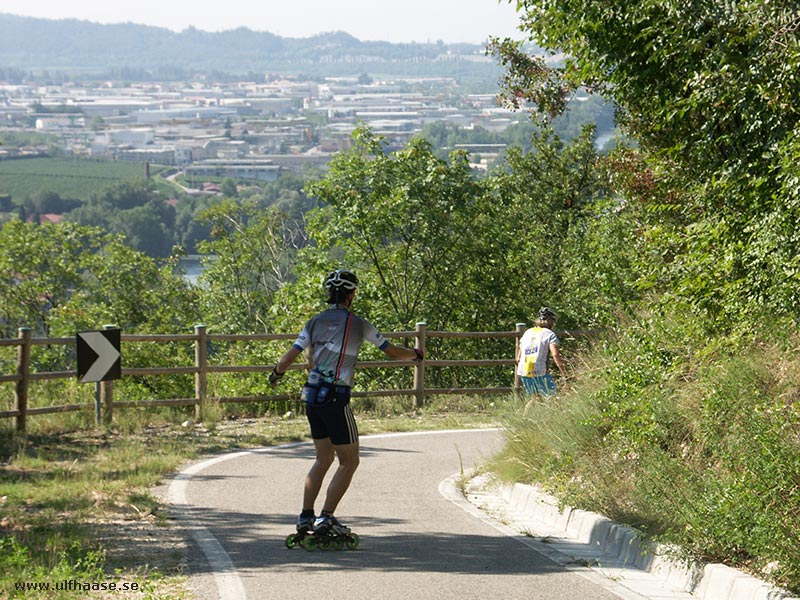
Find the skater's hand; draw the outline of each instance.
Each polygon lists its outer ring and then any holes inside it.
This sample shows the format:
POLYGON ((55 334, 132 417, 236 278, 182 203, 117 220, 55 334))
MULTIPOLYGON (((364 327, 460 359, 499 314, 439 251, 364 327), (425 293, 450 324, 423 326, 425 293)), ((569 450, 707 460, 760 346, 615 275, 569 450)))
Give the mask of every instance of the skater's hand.
POLYGON ((413 348, 414 353, 415 351, 416 357, 413 362, 421 362, 424 358, 424 353, 420 350, 417 348, 413 348))
POLYGON ((278 373, 276 369, 273 369, 269 376, 269 382, 272 387, 276 387, 279 381, 286 373, 278 373))

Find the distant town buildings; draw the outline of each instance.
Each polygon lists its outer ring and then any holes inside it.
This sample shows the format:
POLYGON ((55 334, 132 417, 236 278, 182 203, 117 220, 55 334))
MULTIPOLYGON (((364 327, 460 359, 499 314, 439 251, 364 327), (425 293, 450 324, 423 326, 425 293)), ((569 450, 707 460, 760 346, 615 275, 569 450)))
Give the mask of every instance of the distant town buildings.
MULTIPOLYGON (((331 78, 321 82, 287 80, 205 84, 140 83, 125 85, 110 82, 95 88, 70 83, 63 86, 9 85, 0 80, 0 128, 49 134, 64 152, 80 155, 178 166, 190 177, 231 177, 271 182, 284 170, 301 170, 305 164, 324 165, 333 154, 349 147, 352 130, 361 122, 386 139, 390 148, 400 148, 429 122, 444 122, 468 128, 481 126, 489 130, 502 130, 520 119, 520 115, 496 107, 492 94, 460 94, 455 81, 449 78, 425 78, 378 80, 368 78, 331 78)), ((12 157, 8 148, 0 148, 0 158, 12 157)), ((13 150, 16 154, 37 152, 35 148, 13 150)))

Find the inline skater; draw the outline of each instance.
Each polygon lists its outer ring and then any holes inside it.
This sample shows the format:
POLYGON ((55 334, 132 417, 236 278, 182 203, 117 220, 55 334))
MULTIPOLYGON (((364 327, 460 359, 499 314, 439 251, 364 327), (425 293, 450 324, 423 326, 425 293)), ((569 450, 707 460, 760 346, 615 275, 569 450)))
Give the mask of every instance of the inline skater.
POLYGON ((364 341, 369 341, 393 359, 421 361, 424 355, 418 348, 403 348, 392 344, 369 322, 350 311, 358 286, 358 279, 352 271, 341 269, 329 273, 324 282, 329 307, 309 320, 293 345, 277 363, 268 380, 274 387, 288 368, 304 350, 309 350, 313 366, 302 392, 316 456, 304 482, 302 511, 297 519, 296 530, 302 536, 312 530, 315 535, 330 533, 336 536, 350 536, 350 529, 339 522, 334 515, 340 501, 349 487, 359 463, 359 442, 357 425, 350 405, 354 368, 359 350, 364 341), (326 474, 333 463, 338 458, 338 466, 328 486, 321 513, 317 516, 314 508, 326 474))
POLYGON ((535 327, 526 330, 520 340, 516 356, 517 366, 517 374, 521 379, 527 394, 551 395, 555 393, 556 387, 552 376, 548 371, 548 357, 552 357, 562 377, 566 379, 566 372, 558 349, 559 341, 557 336, 553 330, 558 317, 555 311, 548 307, 542 307, 535 322, 535 327))

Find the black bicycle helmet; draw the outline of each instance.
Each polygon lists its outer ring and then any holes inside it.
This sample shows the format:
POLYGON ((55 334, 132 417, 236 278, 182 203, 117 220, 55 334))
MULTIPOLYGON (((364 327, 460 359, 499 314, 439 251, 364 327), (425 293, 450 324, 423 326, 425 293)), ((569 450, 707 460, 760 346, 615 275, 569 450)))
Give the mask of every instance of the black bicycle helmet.
POLYGON ((538 318, 542 320, 551 320, 555 322, 558 317, 557 313, 552 309, 548 307, 542 307, 539 311, 538 318))
POLYGON ((324 284, 326 289, 330 291, 337 290, 345 290, 350 291, 356 289, 358 285, 358 277, 352 272, 347 270, 341 269, 332 272, 327 277, 324 284))

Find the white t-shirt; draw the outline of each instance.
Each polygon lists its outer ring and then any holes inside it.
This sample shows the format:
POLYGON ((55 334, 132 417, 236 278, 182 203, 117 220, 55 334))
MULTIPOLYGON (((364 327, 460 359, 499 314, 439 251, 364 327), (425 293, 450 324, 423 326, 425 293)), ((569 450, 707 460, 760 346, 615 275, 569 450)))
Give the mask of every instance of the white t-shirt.
POLYGON ((547 363, 549 355, 549 349, 551 344, 558 345, 559 341, 555 333, 548 328, 534 327, 526 330, 520 340, 520 357, 517 366, 517 372, 518 376, 531 377, 543 375, 547 373, 547 363))

